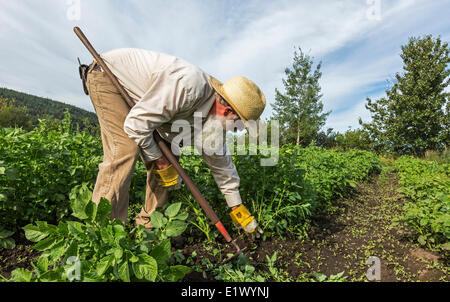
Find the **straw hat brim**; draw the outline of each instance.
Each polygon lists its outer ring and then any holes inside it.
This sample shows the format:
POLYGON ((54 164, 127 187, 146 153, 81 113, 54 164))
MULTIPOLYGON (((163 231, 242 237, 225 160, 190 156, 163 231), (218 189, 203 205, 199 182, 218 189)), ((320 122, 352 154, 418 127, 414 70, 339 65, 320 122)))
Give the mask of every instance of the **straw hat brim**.
POLYGON ((244 123, 245 125, 247 122, 247 120, 240 111, 234 104, 234 103, 231 99, 226 93, 223 87, 223 83, 218 80, 212 76, 210 76, 210 83, 214 90, 226 100, 239 116, 244 123))

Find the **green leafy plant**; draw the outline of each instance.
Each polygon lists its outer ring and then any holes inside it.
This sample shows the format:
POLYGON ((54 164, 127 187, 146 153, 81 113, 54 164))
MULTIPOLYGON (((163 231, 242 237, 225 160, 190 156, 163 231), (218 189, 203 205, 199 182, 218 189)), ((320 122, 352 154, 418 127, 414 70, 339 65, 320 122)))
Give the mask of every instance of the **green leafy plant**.
POLYGON ((265 282, 266 280, 262 275, 258 274, 255 270, 255 268, 243 254, 240 254, 235 261, 216 267, 212 271, 216 279, 221 281, 228 282, 265 282))
MULTIPOLYGON (((62 219, 70 216, 69 194, 71 189, 75 186, 85 183, 92 189, 94 187, 98 171, 98 166, 102 160, 102 146, 100 137, 95 137, 84 132, 75 131, 71 129, 70 115, 66 113, 66 117, 57 128, 49 128, 46 122, 42 121, 38 127, 29 132, 16 128, 0 128, 0 158, 2 162, 0 166, 0 224, 8 230, 17 231, 26 225, 38 221, 46 221, 50 223, 56 223, 62 219)), ((133 178, 130 194, 130 200, 137 202, 142 199, 141 191, 145 191, 146 171, 141 162, 133 178)))
POLYGON ((15 246, 15 240, 12 238, 11 237, 14 233, 13 231, 9 231, 5 229, 0 226, 0 250, 3 249, 13 249, 15 246))
MULTIPOLYGON (((279 163, 275 166, 260 166, 261 160, 265 157, 258 151, 256 155, 233 155, 233 161, 237 168, 240 178, 240 189, 242 200, 264 229, 266 234, 275 234, 283 236, 289 233, 296 234, 305 234, 308 227, 307 223, 309 218, 321 211, 328 211, 332 208, 331 201, 353 191, 357 182, 380 170, 381 162, 375 154, 370 152, 353 150, 348 152, 340 152, 311 146, 307 148, 290 145, 283 145, 279 150, 279 163)), ((182 164, 204 195, 221 217, 228 217, 229 210, 208 168, 201 160, 200 156, 190 155, 181 158, 182 164)), ((184 189, 175 195, 176 199, 184 202, 196 218, 192 223, 207 236, 209 242, 216 232, 209 229, 200 210, 192 199, 180 197, 191 195, 184 189)), ((233 229, 230 219, 222 219, 227 228, 233 229)), ((244 154, 249 154, 250 147, 246 146, 243 151, 244 154)))
POLYGON ((288 274, 280 269, 276 267, 277 258, 278 256, 278 252, 273 252, 275 253, 271 256, 266 255, 267 267, 270 273, 266 274, 266 278, 271 279, 276 282, 290 282, 292 281, 288 274))
POLYGON ((85 185, 74 187, 71 193, 71 206, 73 214, 80 221, 61 221, 57 226, 41 222, 24 227, 26 238, 35 243, 34 249, 43 253, 33 265, 34 270, 17 269, 13 271, 10 280, 23 282, 38 281, 174 281, 182 279, 190 270, 187 266, 173 265, 176 261, 171 252, 171 246, 169 237, 177 236, 185 230, 186 226, 184 213, 180 213, 181 203, 173 204, 166 209, 165 213, 155 212, 152 217, 153 230, 147 230, 141 226, 134 228, 128 233, 120 220, 108 218, 111 212, 111 203, 103 198, 97 206, 90 199, 92 194, 85 185))
POLYGON ((446 250, 450 241, 450 164, 431 162, 406 156, 399 158, 396 162, 396 166, 398 170, 400 187, 399 191, 411 201, 404 205, 405 213, 399 217, 395 219, 395 223, 403 222, 412 230, 416 232, 418 243, 429 248, 440 248, 446 250))
POLYGON ((315 281, 314 279, 310 281, 327 282, 346 282, 348 277, 344 276, 344 272, 341 272, 335 275, 330 275, 328 278, 326 275, 319 273, 314 274, 315 281))

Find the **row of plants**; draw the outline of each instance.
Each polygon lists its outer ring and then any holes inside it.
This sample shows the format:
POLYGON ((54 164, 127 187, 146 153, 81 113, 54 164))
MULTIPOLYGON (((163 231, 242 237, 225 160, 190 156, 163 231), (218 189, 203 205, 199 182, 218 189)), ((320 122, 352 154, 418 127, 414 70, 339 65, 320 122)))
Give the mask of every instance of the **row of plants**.
POLYGON ((189 267, 182 265, 172 252, 170 238, 181 235, 185 230, 187 225, 185 221, 188 215, 185 211, 181 210, 181 203, 175 203, 169 206, 162 212, 155 212, 151 220, 154 227, 151 231, 141 226, 134 228, 129 232, 125 229, 125 225, 119 219, 110 219, 111 209, 111 204, 107 199, 102 199, 98 206, 91 201, 92 192, 84 184, 74 187, 71 193, 71 209, 75 218, 62 221, 55 225, 42 221, 24 226, 25 236, 29 240, 37 244, 32 248, 42 253, 40 257, 32 262, 33 270, 20 268, 13 271, 9 280, 2 276, 4 281, 25 282, 47 282, 52 281, 63 282, 74 281, 91 282, 122 281, 126 282, 135 281, 177 281, 183 279, 185 275, 191 271, 189 267))
POLYGON ((412 230, 417 234, 417 241, 422 245, 427 246, 431 249, 434 248, 450 250, 450 164, 446 163, 438 163, 434 161, 426 161, 407 156, 396 159, 395 166, 398 171, 400 188, 399 190, 409 201, 404 205, 405 214, 399 217, 398 221, 403 221, 412 230))
MULTIPOLYGON (((102 161, 102 143, 100 138, 92 136, 84 132, 70 131, 71 125, 70 114, 62 122, 58 129, 49 129, 47 121, 42 120, 38 127, 28 132, 18 128, 0 128, 0 214, 1 220, 0 225, 5 229, 16 232, 26 225, 38 221, 45 221, 53 223, 70 216, 69 194, 72 188, 86 182, 92 190, 94 186, 98 171, 98 166, 102 161)), ((130 196, 130 200, 142 200, 142 190, 145 186, 146 169, 137 169, 133 181, 130 196)))
MULTIPOLYGON (((72 188, 85 182, 93 190, 98 170, 98 165, 102 160, 102 144, 100 139, 83 132, 74 132, 70 130, 70 115, 68 115, 58 129, 49 130, 44 120, 34 131, 26 132, 20 129, 4 128, 0 130, 0 149, 3 173, 0 173, 0 213, 2 220, 0 224, 6 230, 15 232, 28 224, 38 221, 56 222, 70 215, 69 195, 72 188)), ((380 163, 374 154, 362 151, 338 152, 315 147, 303 148, 285 144, 279 151, 279 163, 274 166, 261 166, 261 152, 254 156, 246 155, 232 156, 241 178, 241 192, 244 202, 257 217, 266 231, 284 235, 288 230, 300 233, 305 232, 304 222, 317 211, 329 209, 333 198, 346 193, 360 180, 377 169, 380 163)), ((182 164, 206 197, 224 218, 229 214, 222 195, 218 189, 208 167, 203 162, 200 156, 189 155, 180 157, 182 164)), ((143 202, 145 195, 146 170, 140 161, 135 170, 130 190, 130 206, 138 211, 143 202)), ((171 197, 171 201, 182 201, 191 206, 191 213, 197 213, 202 221, 198 221, 198 226, 208 228, 208 222, 186 188, 171 197)), ((137 213, 130 212, 130 218, 137 213)))
MULTIPOLYGON (((309 218, 319 212, 328 212, 332 210, 332 200, 353 191, 357 182, 380 170, 381 162, 375 154, 365 151, 356 151, 342 152, 315 147, 304 148, 291 145, 284 145, 279 150, 279 160, 276 166, 261 166, 260 162, 264 157, 259 151, 257 155, 234 155, 233 159, 240 177, 240 189, 242 200, 256 218, 266 235, 275 234, 283 236, 289 233, 302 236, 307 234, 309 218)), ((229 211, 222 195, 218 189, 208 167, 202 162, 201 157, 189 156, 181 156, 181 162, 207 199, 219 213, 221 217, 227 217, 229 211)), ((192 223, 205 234, 208 239, 215 238, 216 234, 207 224, 207 218, 185 188, 178 192, 172 193, 171 199, 185 202, 198 219, 192 223)), ((231 228, 231 223, 228 219, 223 222, 231 228)))
MULTIPOLYGON (((152 217, 152 223, 155 229, 150 231, 124 224, 120 221, 108 219, 110 212, 109 201, 103 200, 97 207, 89 199, 95 182, 99 164, 102 159, 101 140, 82 132, 71 132, 69 115, 58 129, 49 129, 44 121, 34 130, 27 132, 17 129, 0 129, 0 149, 2 161, 0 165, 0 212, 1 218, 0 243, 6 247, 13 247, 14 241, 10 238, 14 231, 22 235, 25 230, 25 237, 36 244, 35 249, 43 254, 33 264, 34 270, 17 269, 12 275, 12 281, 70 281, 77 268, 82 272, 75 280, 86 281, 138 281, 173 281, 182 279, 189 269, 180 265, 183 257, 171 253, 170 238, 187 231, 187 238, 197 240, 206 238, 210 242, 220 235, 210 224, 200 207, 185 187, 179 191, 171 192, 170 199, 161 213, 157 210, 152 217), (183 203, 185 210, 180 210, 183 203)), ((241 178, 241 193, 243 201, 255 216, 265 232, 265 236, 295 234, 302 236, 307 235, 309 219, 318 212, 332 210, 331 200, 352 191, 356 183, 379 169, 380 163, 376 155, 363 151, 341 152, 314 147, 303 148, 286 144, 278 150, 279 163, 274 166, 261 166, 262 154, 232 156, 241 178)), ((208 168, 198 155, 181 156, 181 163, 229 229, 233 228, 228 218, 229 210, 208 168)), ((145 167, 139 162, 134 174, 130 190, 130 220, 133 220, 144 200, 146 174, 145 167)), ((241 274, 253 274, 249 263, 236 267, 214 267, 214 273, 220 280, 237 280, 241 274)), ((274 265, 267 267, 270 274, 260 277, 268 280, 278 279, 274 265)))

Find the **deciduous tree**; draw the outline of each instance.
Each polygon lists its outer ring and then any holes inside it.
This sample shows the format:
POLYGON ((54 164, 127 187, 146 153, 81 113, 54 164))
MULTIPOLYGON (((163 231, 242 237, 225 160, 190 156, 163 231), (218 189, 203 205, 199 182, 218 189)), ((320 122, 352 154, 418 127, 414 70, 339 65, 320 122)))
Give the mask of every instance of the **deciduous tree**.
POLYGON ((420 38, 410 38, 409 43, 402 47, 403 73, 397 73, 392 88, 386 91, 387 96, 376 101, 367 98, 366 108, 371 111, 372 119, 371 123, 363 123, 360 118, 360 123, 369 132, 371 137, 376 143, 376 148, 380 151, 394 152, 400 154, 409 154, 419 156, 423 156, 427 150, 443 150, 450 140, 449 94, 447 89, 450 81, 450 71, 448 67, 450 60, 448 43, 442 42, 440 38, 434 39, 431 35, 420 38))
POLYGON ((281 139, 283 143, 291 143, 298 145, 307 146, 314 140, 325 123, 326 119, 330 112, 323 113, 323 104, 321 100, 322 95, 319 80, 322 74, 320 70, 321 66, 321 62, 318 63, 315 69, 313 69, 313 59, 299 48, 294 52, 293 67, 285 69, 286 79, 282 79, 285 90, 284 94, 276 89, 275 103, 272 105, 274 110, 274 119, 278 120, 280 124, 281 139))

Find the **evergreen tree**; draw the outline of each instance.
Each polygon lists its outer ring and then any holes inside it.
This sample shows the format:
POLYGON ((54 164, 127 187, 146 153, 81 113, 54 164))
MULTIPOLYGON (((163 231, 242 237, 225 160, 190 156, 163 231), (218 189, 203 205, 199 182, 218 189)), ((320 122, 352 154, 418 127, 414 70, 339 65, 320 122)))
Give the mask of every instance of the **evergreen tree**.
POLYGON ((323 105, 321 101, 321 89, 319 84, 319 80, 322 75, 320 71, 321 65, 321 61, 316 67, 313 72, 313 61, 311 57, 303 53, 300 47, 298 51, 294 51, 294 56, 292 68, 286 68, 285 73, 287 78, 282 80, 285 88, 285 95, 276 89, 275 103, 273 104, 274 116, 273 118, 278 120, 280 124, 280 137, 283 143, 291 143, 298 145, 306 146, 316 139, 319 131, 323 126, 329 113, 322 113, 323 109, 323 105))
POLYGON ((450 71, 448 67, 450 60, 448 43, 443 43, 440 38, 434 39, 430 35, 423 38, 410 38, 409 43, 402 47, 401 57, 404 63, 404 74, 397 73, 395 82, 392 88, 386 91, 387 96, 375 102, 368 98, 366 108, 371 111, 372 119, 371 123, 363 123, 360 118, 360 124, 368 131, 378 150, 419 156, 423 156, 427 150, 442 151, 449 142, 450 125, 449 108, 449 93, 445 91, 449 84, 450 71))

